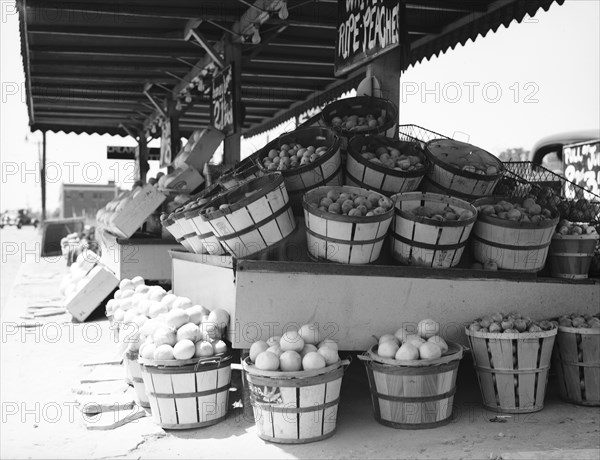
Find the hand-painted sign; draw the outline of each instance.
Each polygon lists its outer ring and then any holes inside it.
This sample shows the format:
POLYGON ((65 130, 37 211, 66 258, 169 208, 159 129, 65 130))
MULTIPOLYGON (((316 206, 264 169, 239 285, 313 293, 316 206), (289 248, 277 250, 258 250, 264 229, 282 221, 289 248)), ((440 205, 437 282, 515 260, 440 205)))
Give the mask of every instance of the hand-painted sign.
POLYGON ((368 62, 386 52, 400 46, 400 0, 338 0, 338 18, 335 61, 335 75, 339 76, 351 70, 368 62))
MULTIPOLYGON (((583 196, 587 199, 597 200, 597 196, 600 196, 600 140, 594 140, 571 145, 564 146, 562 154, 564 175, 567 180, 580 186, 588 191, 593 193, 594 195, 583 196)), ((571 190, 570 184, 567 181, 566 185, 565 196, 568 198, 575 198, 575 190, 571 190)))
POLYGON ((232 134, 235 130, 234 117, 234 94, 233 69, 231 64, 214 77, 212 83, 211 120, 211 124, 226 135, 232 134))
POLYGON ((173 159, 172 155, 171 142, 171 125, 170 120, 167 119, 162 122, 162 130, 160 150, 160 168, 166 167, 170 165, 173 159))

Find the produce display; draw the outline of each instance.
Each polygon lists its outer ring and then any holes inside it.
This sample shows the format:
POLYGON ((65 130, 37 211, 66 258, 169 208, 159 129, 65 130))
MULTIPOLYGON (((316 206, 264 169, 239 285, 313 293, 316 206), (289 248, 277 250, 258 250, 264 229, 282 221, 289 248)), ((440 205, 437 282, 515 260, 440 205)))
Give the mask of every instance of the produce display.
POLYGON ((515 200, 510 202, 506 200, 501 200, 494 204, 487 204, 478 206, 478 211, 481 215, 496 219, 500 219, 518 222, 537 224, 553 218, 553 214, 551 210, 538 204, 533 198, 527 198, 521 202, 515 200))
POLYGON ((312 200, 309 205, 322 211, 334 214, 346 215, 352 217, 358 217, 380 215, 389 211, 393 206, 393 200, 376 193, 363 194, 340 192, 336 190, 330 190, 322 196, 311 197, 312 200))
POLYGON ((556 233, 562 235, 598 235, 597 229, 593 226, 586 223, 574 223, 564 219, 561 220, 556 228, 556 233))
POLYGON ((403 327, 399 329, 393 334, 385 334, 378 339, 378 344, 376 354, 380 357, 386 359, 394 359, 398 361, 429 360, 438 359, 448 351, 448 345, 444 339, 439 335, 440 329, 440 325, 435 321, 431 319, 425 319, 420 321, 417 325, 416 331, 409 331, 409 327, 403 327))
POLYGON ((331 125, 336 128, 340 128, 349 131, 360 132, 383 126, 386 122, 385 111, 382 110, 379 114, 375 112, 361 116, 353 114, 345 115, 342 117, 336 116, 331 119, 331 125))
POLYGON ((86 252, 78 255, 74 263, 70 265, 68 273, 62 279, 59 287, 60 293, 66 297, 68 297, 75 292, 81 289, 81 288, 86 282, 85 277, 88 272, 92 269, 94 265, 100 261, 99 255, 91 251, 86 251, 86 252))
POLYGON ((405 212, 414 216, 441 222, 452 221, 463 221, 472 218, 474 214, 471 210, 465 209, 456 209, 449 205, 446 206, 443 210, 439 211, 433 209, 427 206, 423 205, 409 210, 407 208, 405 212))
POLYGON ((427 143, 427 149, 431 155, 448 165, 463 171, 479 175, 494 176, 500 172, 498 160, 488 152, 484 150, 469 144, 450 139, 437 139, 427 143))
POLYGON ((558 324, 556 321, 543 320, 538 322, 517 312, 513 312, 506 314, 501 312, 497 312, 490 315, 486 315, 473 321, 468 327, 470 331, 475 332, 496 333, 500 334, 505 333, 516 333, 539 332, 551 330, 556 328, 558 324))
POLYGON ((264 168, 270 171, 280 171, 297 168, 297 167, 307 165, 315 161, 328 151, 328 147, 324 146, 317 147, 310 145, 305 147, 297 143, 281 145, 279 149, 271 149, 263 160, 264 168))
POLYGON ((557 322, 559 326, 567 327, 580 328, 593 328, 597 329, 600 328, 600 313, 596 313, 595 315, 585 314, 580 314, 572 313, 574 314, 561 316, 554 322, 557 322))
POLYGON ((106 306, 107 315, 112 315, 114 320, 120 324, 119 332, 122 351, 138 351, 141 358, 153 360, 185 360, 195 358, 204 358, 224 353, 228 350, 227 344, 221 340, 229 322, 229 315, 225 310, 217 308, 211 311, 199 305, 194 305, 189 298, 178 296, 166 291, 161 286, 147 286, 141 276, 130 279, 125 279, 121 281, 113 299, 109 300, 106 306))
POLYGON ((376 164, 384 166, 388 168, 400 171, 424 171, 426 168, 422 158, 416 154, 409 154, 403 153, 397 148, 390 146, 380 146, 372 151, 368 148, 368 145, 363 145, 361 149, 361 155, 364 159, 376 164))
POLYGON ((334 364, 340 361, 337 343, 330 339, 321 340, 318 325, 314 324, 306 324, 297 330, 288 330, 283 335, 271 337, 266 341, 258 341, 253 343, 249 351, 250 360, 259 370, 293 372, 307 370, 318 370, 334 364))

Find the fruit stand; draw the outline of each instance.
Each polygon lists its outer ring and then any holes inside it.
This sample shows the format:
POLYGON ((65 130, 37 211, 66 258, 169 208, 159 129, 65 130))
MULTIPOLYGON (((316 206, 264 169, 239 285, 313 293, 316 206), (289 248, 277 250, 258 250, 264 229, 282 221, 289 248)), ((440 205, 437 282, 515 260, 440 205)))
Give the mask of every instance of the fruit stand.
MULTIPOLYGON (((476 369, 484 398, 494 393, 499 405, 492 410, 512 412, 542 410, 551 352, 559 322, 542 321, 577 313, 571 323, 598 315, 600 283, 580 262, 550 270, 547 257, 591 259, 591 253, 557 244, 568 236, 596 242, 600 198, 568 200, 564 197, 565 178, 557 176, 558 190, 512 164, 503 164, 486 150, 414 125, 398 126, 399 75, 409 65, 467 39, 474 31, 462 29, 466 16, 451 23, 452 44, 433 35, 411 48, 407 31, 381 30, 392 45, 336 60, 332 84, 318 87, 332 100, 361 81, 358 96, 328 103, 311 124, 279 136, 240 163, 239 136, 270 128, 318 101, 298 96, 284 103, 289 110, 276 111, 277 98, 258 108, 250 103, 256 96, 243 95, 241 79, 256 72, 241 73, 243 30, 252 26, 254 45, 263 11, 287 19, 287 2, 281 1, 269 12, 265 1, 235 22, 236 35, 211 46, 196 29, 203 21, 186 22, 185 38, 195 37, 207 54, 185 77, 175 84, 163 108, 149 92, 154 83, 145 82, 144 94, 156 109, 139 127, 139 139, 160 128, 166 165, 173 167, 169 152, 190 153, 178 147, 178 118, 184 120, 182 99, 194 108, 181 124, 195 143, 194 125, 227 118, 224 159, 234 166, 207 188, 198 168, 178 167, 154 183, 140 184, 98 213, 102 263, 116 274, 109 287, 119 286, 106 305, 106 314, 119 328, 119 348, 129 366, 136 366, 135 384, 143 385, 155 422, 166 429, 202 428, 222 421, 227 415, 232 350, 242 350, 242 365, 259 436, 267 441, 292 444, 322 440, 334 434, 343 373, 348 364, 337 352, 359 351, 368 373, 376 420, 394 428, 432 428, 450 421, 458 365, 468 345, 477 350, 476 369), (160 209, 160 238, 142 238, 134 234, 162 204, 166 186, 180 181, 193 183, 175 206, 160 209), (202 102, 218 79, 219 105, 202 102), (172 291, 145 284, 145 280, 171 282, 172 291), (241 101, 248 103, 249 117, 242 122, 241 101), (407 408, 419 407, 416 417, 405 417, 407 408), (304 328, 318 331, 310 342, 304 328), (290 414, 294 423, 281 423, 290 414), (434 406, 433 418, 425 413, 434 406)), ((337 21, 341 51, 358 35, 354 14, 337 21)), ((385 1, 372 10, 376 16, 407 19, 406 3, 385 1)), ((484 20, 501 21, 502 5, 494 3, 484 20)), ((593 394, 597 382, 588 377, 583 395, 593 394)), ((522 19, 526 10, 514 7, 508 17, 522 19)), ((275 78, 298 78, 294 61, 289 75, 275 78)), ((215 149, 202 149, 205 164, 215 149)), ((319 71, 298 79, 319 79, 319 71)), ((268 36, 274 42, 285 27, 268 36)), ((340 10, 355 2, 338 2, 340 10)), ((285 67, 280 54, 275 66, 285 67)), ((251 61, 261 49, 244 57, 251 61)))

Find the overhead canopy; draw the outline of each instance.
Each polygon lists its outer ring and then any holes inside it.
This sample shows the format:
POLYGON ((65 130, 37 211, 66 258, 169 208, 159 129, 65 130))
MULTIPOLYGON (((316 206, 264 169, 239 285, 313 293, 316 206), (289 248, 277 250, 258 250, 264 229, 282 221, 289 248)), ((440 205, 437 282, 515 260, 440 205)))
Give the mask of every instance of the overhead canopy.
MULTIPOLYGON (((285 0, 169 0, 93 0, 77 1, 17 0, 20 14, 21 43, 31 130, 124 134, 123 125, 137 132, 147 126, 156 110, 144 92, 144 86, 155 99, 164 100, 185 90, 193 76, 202 78, 212 63, 204 48, 193 40, 186 41, 184 31, 192 18, 202 20, 195 30, 217 52, 222 50, 223 38, 228 35, 242 44, 241 95, 243 110, 243 134, 247 136, 257 134, 307 110, 333 100, 356 85, 364 75, 364 68, 339 78, 334 77, 334 58, 336 34, 337 0, 287 0, 289 16, 282 20, 275 9, 269 14, 260 13, 272 5, 279 9, 285 0), (260 44, 252 44, 252 22, 259 23, 260 44)), ((509 24, 535 14, 539 8, 548 9, 552 3, 562 4, 564 0, 415 0, 407 2, 406 17, 410 47, 407 64, 412 65, 509 24)), ((185 135, 210 123, 210 102, 208 94, 197 93, 180 119, 180 134, 185 135)))

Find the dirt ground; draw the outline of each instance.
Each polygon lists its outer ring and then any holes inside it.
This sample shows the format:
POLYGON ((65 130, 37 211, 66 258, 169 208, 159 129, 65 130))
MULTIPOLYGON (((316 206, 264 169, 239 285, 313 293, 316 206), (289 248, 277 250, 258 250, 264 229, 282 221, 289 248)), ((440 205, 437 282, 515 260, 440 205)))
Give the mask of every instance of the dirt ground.
POLYGON ((89 376, 92 368, 82 366, 86 362, 114 359, 117 346, 108 322, 101 314, 82 324, 73 323, 69 314, 42 319, 38 327, 21 327, 30 320, 21 318, 28 306, 49 302, 60 303, 58 286, 67 269, 64 259, 39 259, 32 253, 39 236, 34 229, 3 229, 1 375, 0 396, 2 404, 1 458, 333 458, 355 458, 492 459, 553 458, 600 459, 600 409, 567 404, 559 399, 556 377, 551 373, 544 409, 540 412, 496 418, 498 414, 482 408, 479 390, 469 355, 463 359, 458 377, 453 420, 445 426, 427 430, 399 430, 383 426, 374 420, 369 389, 363 364, 355 358, 345 373, 337 422, 337 432, 332 438, 311 444, 282 445, 265 442, 258 438, 253 421, 240 406, 242 398, 240 372, 234 370, 230 401, 232 405, 228 418, 215 426, 195 430, 165 431, 158 426, 150 415, 113 430, 103 431, 85 428, 98 426, 100 421, 81 413, 81 398, 73 390, 81 389, 80 380, 89 376), (6 241, 21 249, 11 256, 5 250, 6 241))

